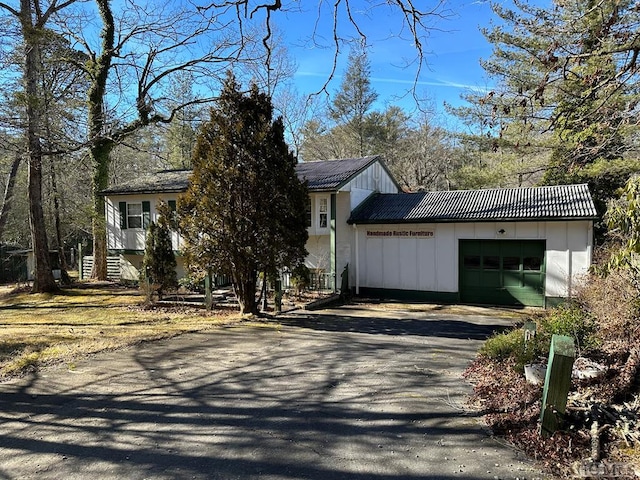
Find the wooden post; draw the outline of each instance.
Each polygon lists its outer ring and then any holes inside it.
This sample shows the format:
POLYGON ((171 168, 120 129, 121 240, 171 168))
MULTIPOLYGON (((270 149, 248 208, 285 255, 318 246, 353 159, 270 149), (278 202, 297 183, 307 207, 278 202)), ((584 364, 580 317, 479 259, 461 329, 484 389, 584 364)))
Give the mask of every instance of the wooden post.
POLYGON ((83 258, 82 243, 78 243, 78 276, 79 280, 83 280, 83 258))
POLYGON ((281 312, 282 308, 282 282, 280 278, 275 279, 275 299, 274 297, 275 311, 277 312, 281 312))
POLYGON ((571 375, 575 352, 573 337, 557 335, 554 334, 552 338, 543 392, 540 422, 541 420, 540 433, 543 437, 548 437, 561 427, 566 409, 567 398, 571 383, 571 375))
POLYGON ((205 307, 207 310, 211 310, 213 305, 212 290, 212 274, 211 269, 208 269, 205 278, 205 307))

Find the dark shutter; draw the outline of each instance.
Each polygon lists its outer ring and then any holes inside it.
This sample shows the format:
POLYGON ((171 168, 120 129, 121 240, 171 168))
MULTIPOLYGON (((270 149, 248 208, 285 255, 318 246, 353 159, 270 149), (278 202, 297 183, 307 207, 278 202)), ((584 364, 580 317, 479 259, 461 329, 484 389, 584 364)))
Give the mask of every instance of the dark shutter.
POLYGON ((148 201, 143 201, 142 204, 142 226, 144 229, 148 228, 148 227, 150 223, 150 202, 148 201))
POLYGON ((124 230, 125 229, 127 229, 127 219, 126 202, 119 202, 119 208, 120 224, 120 228, 124 230))
POLYGON ((169 200, 168 202, 168 206, 171 212, 175 212, 176 210, 176 200, 169 200))

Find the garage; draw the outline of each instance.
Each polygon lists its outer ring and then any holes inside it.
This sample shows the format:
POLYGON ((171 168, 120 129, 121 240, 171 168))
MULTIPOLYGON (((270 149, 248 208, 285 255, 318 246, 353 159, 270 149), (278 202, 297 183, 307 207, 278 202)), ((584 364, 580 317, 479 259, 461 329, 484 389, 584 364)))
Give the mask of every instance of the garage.
POLYGON ((460 240, 459 251, 459 288, 461 302, 468 303, 535 306, 544 306, 545 298, 544 292, 546 264, 545 259, 546 241, 494 240, 460 240))
POLYGON ((354 294, 381 298, 413 299, 438 302, 545 307, 559 304, 572 296, 577 284, 590 268, 593 244, 593 223, 596 213, 587 185, 563 185, 557 186, 486 190, 426 192, 373 195, 354 211, 349 220, 354 234, 351 268, 354 294))

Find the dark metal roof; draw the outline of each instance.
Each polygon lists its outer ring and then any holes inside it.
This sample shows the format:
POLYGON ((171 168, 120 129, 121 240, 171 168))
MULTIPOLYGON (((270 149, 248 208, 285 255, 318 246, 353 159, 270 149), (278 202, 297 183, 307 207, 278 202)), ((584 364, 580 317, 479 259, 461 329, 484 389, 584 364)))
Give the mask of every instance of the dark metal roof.
POLYGON ((379 156, 366 156, 368 157, 325 161, 305 162, 297 164, 296 168, 299 178, 308 180, 308 186, 311 191, 328 191, 337 190, 366 168, 377 160, 379 160, 379 156))
POLYGON ((364 224, 460 222, 585 219, 594 219, 597 215, 594 204, 586 184, 526 188, 408 193, 404 194, 375 194, 366 201, 352 213, 349 223, 364 224))
MULTIPOLYGON (((309 191, 328 191, 337 190, 359 173, 377 160, 379 160, 379 156, 369 156, 360 158, 299 163, 295 166, 299 178, 308 180, 309 191)), ((161 193, 182 192, 186 191, 191 170, 165 170, 158 172, 138 177, 109 188, 103 191, 103 195, 161 193)))
POLYGON ((152 174, 142 175, 102 191, 102 195, 129 194, 169 193, 177 193, 186 191, 191 170, 164 170, 152 174))

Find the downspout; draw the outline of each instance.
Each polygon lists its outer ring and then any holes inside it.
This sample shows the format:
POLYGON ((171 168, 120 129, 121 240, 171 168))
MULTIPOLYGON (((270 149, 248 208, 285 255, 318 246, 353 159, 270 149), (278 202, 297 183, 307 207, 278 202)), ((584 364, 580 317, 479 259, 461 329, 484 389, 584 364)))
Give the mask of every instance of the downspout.
POLYGON ((354 222, 353 227, 355 238, 355 243, 354 241, 355 249, 355 294, 359 296, 360 290, 359 292, 360 281, 359 270, 360 272, 359 263, 359 238, 357 225, 354 222))
POLYGON ((333 280, 333 286, 334 292, 338 290, 337 281, 337 236, 336 227, 337 195, 333 192, 330 197, 330 263, 332 272, 331 272, 333 280))

